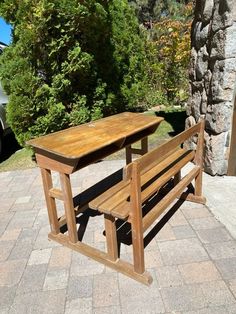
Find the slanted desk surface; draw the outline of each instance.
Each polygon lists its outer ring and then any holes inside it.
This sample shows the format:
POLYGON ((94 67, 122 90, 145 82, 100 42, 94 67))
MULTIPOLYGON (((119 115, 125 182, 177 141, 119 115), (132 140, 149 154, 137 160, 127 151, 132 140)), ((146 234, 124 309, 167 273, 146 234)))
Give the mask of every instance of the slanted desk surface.
MULTIPOLYGON (((151 116, 138 113, 125 112, 85 124, 63 130, 28 141, 28 144, 33 146, 36 152, 40 151, 42 154, 42 151, 69 159, 77 159, 102 149, 111 145, 115 146, 117 150, 122 148, 134 142, 134 141, 153 133, 163 119, 164 118, 151 116)), ((114 147, 111 152, 115 151, 114 147)))

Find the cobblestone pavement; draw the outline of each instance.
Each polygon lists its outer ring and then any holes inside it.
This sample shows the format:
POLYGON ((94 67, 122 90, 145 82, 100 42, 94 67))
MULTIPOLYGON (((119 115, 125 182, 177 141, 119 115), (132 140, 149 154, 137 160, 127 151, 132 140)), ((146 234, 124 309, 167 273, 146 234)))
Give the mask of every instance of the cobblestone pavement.
MULTIPOLYGON (((154 278, 152 285, 147 287, 90 259, 48 240, 47 235, 49 228, 39 169, 35 168, 29 170, 0 173, 0 313, 20 314, 31 313, 53 313, 57 314, 64 313, 68 314, 87 313, 101 314, 112 313, 144 313, 219 314, 236 313, 236 241, 221 223, 217 220, 206 206, 184 202, 145 249, 146 266, 154 278)), ((104 161, 85 168, 72 176, 73 192, 77 193, 121 167, 124 161, 104 161)), ((96 216, 89 219, 83 241, 101 248, 105 247, 102 216, 96 216)), ((120 253, 128 259, 131 255, 131 250, 130 246, 122 244, 120 253)), ((59 181, 55 175, 54 182, 59 181)))

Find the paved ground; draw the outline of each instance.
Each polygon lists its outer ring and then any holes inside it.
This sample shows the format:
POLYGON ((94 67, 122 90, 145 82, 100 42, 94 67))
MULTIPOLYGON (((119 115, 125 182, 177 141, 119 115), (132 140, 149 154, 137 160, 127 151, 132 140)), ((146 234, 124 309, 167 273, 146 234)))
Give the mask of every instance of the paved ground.
MULTIPOLYGON (((0 205, 0 313, 33 313, 76 313, 113 313, 150 313, 219 314, 236 313, 236 241, 221 222, 214 218, 224 211, 229 221, 228 212, 234 213, 233 207, 236 203, 233 201, 234 193, 230 194, 228 190, 233 191, 236 181, 231 180, 228 187, 223 178, 206 177, 204 187, 211 211, 205 206, 185 202, 145 249, 146 266, 152 274, 155 282, 148 288, 102 265, 68 249, 47 240, 48 223, 39 170, 36 168, 31 170, 0 173, 0 188, 1 192, 0 205), (219 190, 214 191, 215 183, 219 190)), ((95 181, 121 167, 123 161, 106 161, 91 166, 74 175, 72 180, 75 192, 86 188, 95 181)), ((99 247, 105 247, 102 216, 90 218, 85 234, 84 240, 99 247)), ((131 253, 130 246, 122 245, 121 254, 129 259, 131 253)), ((234 224, 231 220, 232 231, 234 224)))

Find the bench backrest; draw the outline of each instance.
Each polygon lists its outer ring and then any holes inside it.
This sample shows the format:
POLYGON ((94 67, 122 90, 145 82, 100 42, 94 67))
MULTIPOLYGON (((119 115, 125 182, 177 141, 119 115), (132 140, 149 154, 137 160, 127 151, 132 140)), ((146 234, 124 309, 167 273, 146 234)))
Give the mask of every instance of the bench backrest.
POLYGON ((173 176, 177 175, 181 168, 190 161, 193 161, 201 170, 202 166, 203 145, 204 139, 204 120, 191 127, 165 143, 142 156, 125 167, 126 180, 130 180, 130 196, 131 208, 136 208, 135 213, 130 214, 139 215, 141 219, 141 208, 143 203, 151 196, 167 183, 173 176), (196 135, 197 135, 196 150, 188 150, 180 147, 182 143, 196 135), (140 211, 136 210, 140 207, 140 211))

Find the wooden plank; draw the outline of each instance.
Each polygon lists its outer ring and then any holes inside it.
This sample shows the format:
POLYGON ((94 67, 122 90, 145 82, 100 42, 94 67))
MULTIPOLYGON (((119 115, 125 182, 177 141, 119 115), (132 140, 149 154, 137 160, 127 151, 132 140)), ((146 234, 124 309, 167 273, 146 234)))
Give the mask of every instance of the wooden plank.
POLYGON ((150 274, 146 271, 141 274, 137 273, 134 269, 133 265, 125 261, 119 259, 115 262, 110 260, 108 254, 81 242, 71 243, 66 235, 60 234, 56 236, 51 233, 48 235, 49 239, 53 240, 71 249, 76 251, 105 265, 115 270, 120 272, 129 277, 139 282, 148 286, 152 283, 152 278, 150 274))
POLYGON ((203 161, 203 157, 204 139, 204 134, 205 124, 204 120, 201 120, 201 124, 200 129, 198 136, 197 146, 195 158, 195 162, 200 168, 201 169, 198 175, 196 176, 195 181, 195 187, 194 194, 197 196, 201 197, 202 195, 202 175, 203 161))
POLYGON ((197 166, 195 166, 187 175, 183 177, 181 181, 160 201, 145 217, 144 215, 143 222, 143 231, 147 230, 150 226, 160 215, 174 200, 174 199, 178 197, 190 183, 197 175, 201 169, 197 166))
POLYGON ((131 186, 131 210, 130 214, 132 234, 133 256, 134 263, 134 267, 135 271, 139 273, 143 273, 145 269, 144 260, 144 243, 143 239, 142 216, 142 211, 141 196, 140 183, 141 185, 140 178, 140 171, 138 163, 133 163, 132 175, 131 186))
POLYGON ((49 194, 51 198, 52 197, 59 200, 63 200, 63 194, 61 190, 56 188, 52 188, 49 190, 49 194))
POLYGON ((69 175, 61 173, 60 174, 60 178, 63 194, 65 213, 66 219, 69 237, 69 238, 72 243, 76 243, 78 241, 78 237, 77 232, 75 215, 74 211, 73 198, 71 188, 70 179, 69 175))
POLYGON ((171 167, 166 171, 143 191, 142 190, 141 196, 142 202, 144 202, 151 196, 156 192, 170 180, 175 174, 179 172, 179 170, 183 168, 189 161, 193 160, 195 153, 196 152, 190 151, 185 156, 178 161, 178 160, 172 163, 171 167))
POLYGON ((41 168, 41 173, 43 184, 44 191, 47 207, 49 220, 51 231, 54 234, 58 234, 60 230, 59 231, 59 226, 57 212, 56 206, 55 199, 50 196, 49 193, 50 189, 54 186, 53 185, 51 174, 51 171, 43 168, 41 168))
POLYGON ((154 158, 157 156, 164 156, 175 149, 176 148, 190 137, 194 135, 198 132, 200 131, 201 123, 199 123, 183 132, 166 142, 155 149, 146 154, 141 158, 136 161, 140 163, 140 169, 145 169, 146 166, 152 163, 154 158))
MULTIPOLYGON (((111 196, 117 193, 122 190, 127 189, 127 191, 129 191, 128 187, 129 187, 130 182, 125 180, 118 183, 100 195, 96 198, 89 202, 89 207, 93 209, 98 210, 99 209, 101 204, 102 204, 106 201, 111 198, 111 196)), ((109 214, 109 210, 107 213, 109 214)))
MULTIPOLYGON (((38 152, 38 153, 35 154, 37 163, 39 167, 46 169, 49 169, 53 171, 61 172, 69 174, 73 173, 74 170, 77 164, 77 161, 72 161, 72 162, 61 158, 59 157, 58 159, 60 160, 56 160, 57 158, 56 156, 47 156, 42 154, 38 152)), ((44 153, 47 154, 47 153, 48 152, 44 153)))
POLYGON ((127 142, 131 138, 137 134, 145 134, 145 130, 148 130, 149 134, 163 121, 163 118, 150 116, 142 114, 126 112, 81 125, 50 134, 39 138, 28 141, 27 144, 41 150, 49 152, 55 155, 70 159, 77 159, 99 150, 112 144, 117 143, 122 144, 122 139, 126 138, 124 145, 132 144, 127 142))
POLYGON ((118 258, 118 249, 117 240, 116 223, 115 218, 110 215, 105 214, 104 216, 105 228, 106 235, 107 249, 108 255, 109 257, 112 261, 116 261, 118 258))

